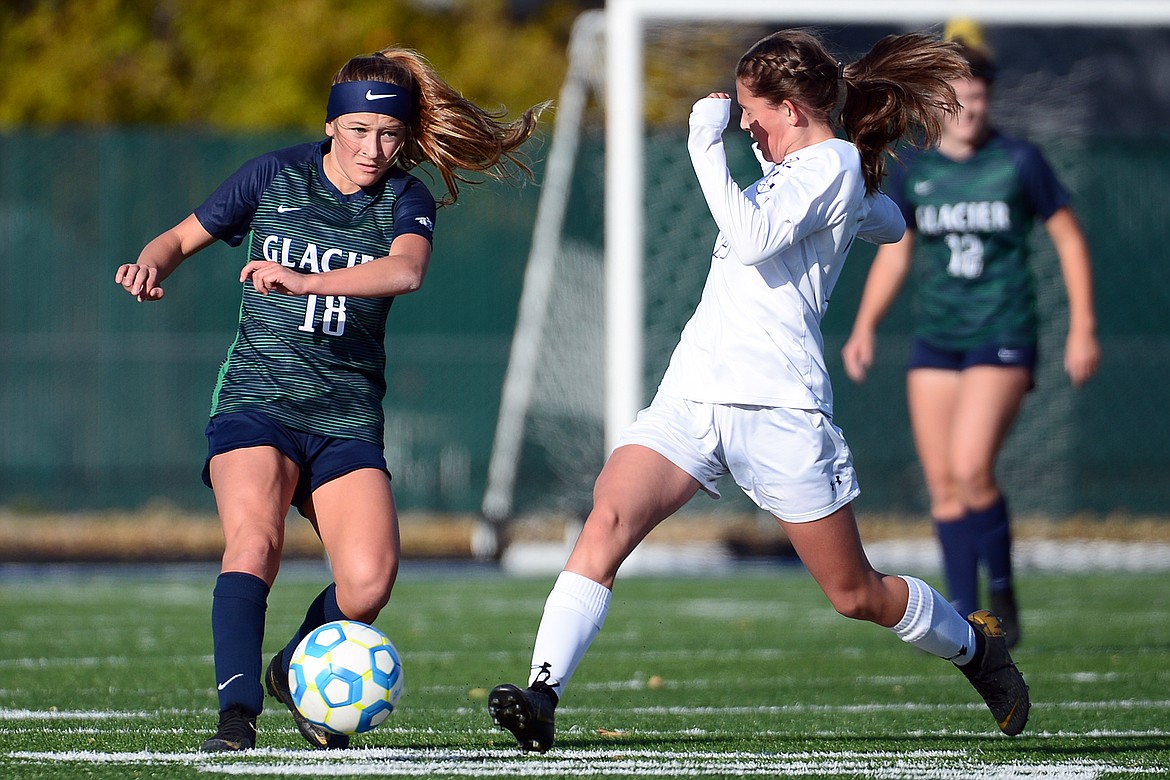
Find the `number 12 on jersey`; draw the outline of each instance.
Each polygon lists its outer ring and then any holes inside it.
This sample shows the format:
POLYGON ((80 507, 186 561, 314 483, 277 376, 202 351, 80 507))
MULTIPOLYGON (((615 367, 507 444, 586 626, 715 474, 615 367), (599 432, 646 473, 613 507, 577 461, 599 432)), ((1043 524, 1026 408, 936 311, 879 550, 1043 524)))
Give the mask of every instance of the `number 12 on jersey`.
POLYGON ((951 258, 947 268, 947 273, 954 277, 969 279, 979 278, 983 271, 984 244, 978 236, 970 234, 958 234, 950 233, 945 236, 945 240, 951 252, 951 258))

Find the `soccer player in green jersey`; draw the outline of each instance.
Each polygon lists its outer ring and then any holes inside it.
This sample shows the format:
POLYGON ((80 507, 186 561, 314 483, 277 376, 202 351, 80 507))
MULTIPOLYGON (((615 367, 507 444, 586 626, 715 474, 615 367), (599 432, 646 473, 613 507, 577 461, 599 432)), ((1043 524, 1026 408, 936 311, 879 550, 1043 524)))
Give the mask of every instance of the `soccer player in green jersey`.
POLYGON ((886 192, 900 205, 909 227, 902 241, 879 248, 870 270, 852 332, 842 352, 846 372, 854 381, 863 382, 875 356, 875 331, 913 267, 916 281, 916 324, 907 380, 908 404, 916 449, 924 471, 950 599, 964 615, 979 608, 979 565, 987 570, 992 611, 1000 615, 1010 646, 1020 641, 1021 632, 1012 576, 1010 520, 1007 505, 993 472, 997 456, 1033 382, 1038 333, 1034 279, 1028 263, 1028 237, 1036 220, 1042 222, 1058 254, 1069 302, 1069 327, 1063 364, 1075 387, 1093 376, 1099 362, 1089 248, 1069 202, 1069 196, 1035 145, 1002 134, 989 124, 989 99, 995 71, 993 60, 980 46, 963 47, 974 77, 953 82, 963 112, 945 121, 938 148, 904 156, 905 166, 894 166, 886 192))
POLYGON ((482 172, 497 180, 530 173, 518 150, 534 133, 542 106, 533 107, 511 123, 463 98, 415 51, 392 48, 350 59, 334 77, 326 110, 325 139, 272 152, 248 161, 188 217, 147 244, 135 262, 119 266, 114 280, 139 301, 162 300, 162 284, 181 262, 217 240, 246 247, 238 333, 218 373, 207 430, 209 449, 202 478, 214 491, 226 545, 213 597, 212 624, 220 717, 216 734, 201 746, 207 752, 253 748, 265 689, 289 709, 304 739, 317 748, 345 747, 349 740, 306 721, 294 706, 288 687, 288 663, 297 643, 317 626, 340 618, 372 623, 389 599, 399 566, 400 546, 397 512, 384 453, 385 327, 393 297, 419 290, 430 262, 436 203, 425 185, 408 171, 425 162, 437 169, 448 191, 442 203, 454 203, 466 171, 482 172), (302 625, 262 673, 261 649, 267 598, 279 568, 285 521, 291 505, 312 522, 330 559, 334 579, 309 607, 302 625))

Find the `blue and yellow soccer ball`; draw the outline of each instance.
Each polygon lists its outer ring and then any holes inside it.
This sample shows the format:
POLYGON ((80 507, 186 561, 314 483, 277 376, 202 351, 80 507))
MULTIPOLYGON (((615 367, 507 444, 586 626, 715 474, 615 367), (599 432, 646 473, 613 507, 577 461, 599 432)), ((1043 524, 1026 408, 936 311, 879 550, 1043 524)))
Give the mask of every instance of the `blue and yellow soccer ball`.
POLYGON ((388 637, 372 626, 356 621, 341 620, 325 624, 315 629, 301 641, 294 652, 289 671, 289 684, 294 703, 301 714, 312 723, 338 734, 355 734, 367 732, 381 724, 393 711, 403 691, 404 679, 400 656, 388 637))

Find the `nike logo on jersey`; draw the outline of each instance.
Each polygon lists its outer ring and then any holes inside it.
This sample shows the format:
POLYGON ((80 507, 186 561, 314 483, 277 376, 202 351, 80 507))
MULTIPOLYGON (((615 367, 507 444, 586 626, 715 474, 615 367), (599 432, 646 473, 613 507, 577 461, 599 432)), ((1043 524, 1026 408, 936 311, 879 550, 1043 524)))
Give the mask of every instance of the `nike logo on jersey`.
POLYGON ((217 685, 217 689, 221 691, 223 690, 230 684, 237 679, 243 677, 243 673, 238 673, 230 678, 226 681, 217 685))
POLYGON ((365 98, 367 101, 371 101, 388 98, 397 97, 396 93, 376 94, 371 91, 373 90, 368 90, 365 94, 365 98))
POLYGON ((291 207, 280 205, 277 209, 278 213, 285 213, 299 211, 304 207, 291 207))

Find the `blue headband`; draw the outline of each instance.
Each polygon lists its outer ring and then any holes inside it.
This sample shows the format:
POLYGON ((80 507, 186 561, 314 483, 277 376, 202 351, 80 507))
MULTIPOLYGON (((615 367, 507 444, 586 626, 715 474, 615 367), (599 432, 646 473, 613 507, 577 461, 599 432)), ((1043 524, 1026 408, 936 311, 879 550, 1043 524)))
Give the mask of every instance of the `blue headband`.
POLYGON ((391 116, 409 124, 411 119, 411 96, 409 90, 391 83, 378 81, 355 81, 335 84, 331 88, 327 108, 327 122, 343 114, 371 112, 391 116))

